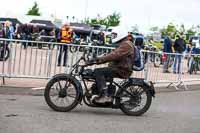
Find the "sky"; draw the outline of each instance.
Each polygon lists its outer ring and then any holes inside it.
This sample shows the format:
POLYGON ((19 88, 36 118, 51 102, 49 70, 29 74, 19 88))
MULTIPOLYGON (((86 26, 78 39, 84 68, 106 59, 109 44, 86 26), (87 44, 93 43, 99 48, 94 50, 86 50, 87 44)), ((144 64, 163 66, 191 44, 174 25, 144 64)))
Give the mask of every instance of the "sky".
POLYGON ((200 0, 5 0, 0 0, 1 4, 1 8, 0 17, 7 16, 13 17, 18 16, 23 17, 27 13, 28 9, 32 7, 34 2, 35 1, 39 4, 40 11, 44 18, 50 18, 51 14, 57 15, 56 17, 64 20, 68 16, 75 16, 77 20, 81 20, 85 18, 85 16, 90 17, 95 17, 99 14, 104 17, 116 11, 120 13, 122 17, 121 20, 121 25, 125 26, 129 28, 137 24, 141 30, 147 30, 149 27, 156 26, 162 27, 166 25, 170 22, 180 25, 180 24, 184 24, 188 27, 194 25, 200 24, 200 19, 199 15, 200 9, 200 0))

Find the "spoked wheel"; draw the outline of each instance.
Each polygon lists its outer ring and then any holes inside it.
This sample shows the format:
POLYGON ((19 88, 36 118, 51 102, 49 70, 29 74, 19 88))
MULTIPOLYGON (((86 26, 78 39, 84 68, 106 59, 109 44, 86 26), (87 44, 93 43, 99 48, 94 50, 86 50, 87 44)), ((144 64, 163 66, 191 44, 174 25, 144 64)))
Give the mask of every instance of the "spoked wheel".
POLYGON ((79 95, 79 93, 77 84, 71 79, 65 76, 60 75, 62 76, 54 78, 53 79, 49 81, 45 89, 44 95, 47 103, 53 110, 61 112, 66 112, 71 110, 76 107, 79 102, 80 93, 79 95))
POLYGON ((5 49, 1 48, 3 49, 0 49, 4 51, 0 51, 0 61, 5 61, 9 58, 10 54, 10 50, 7 46, 5 49), (4 55, 1 55, 2 54, 4 55))
POLYGON ((77 51, 77 47, 73 46, 70 47, 70 52, 73 53, 75 53, 77 51))
POLYGON ((197 73, 196 70, 196 61, 193 60, 193 61, 190 68, 189 73, 192 74, 194 73, 192 72, 197 73))
POLYGON ((145 86, 133 84, 126 87, 126 91, 122 92, 120 109, 127 115, 134 116, 139 116, 143 114, 148 110, 150 106, 152 101, 152 97, 150 93, 145 87, 145 86))

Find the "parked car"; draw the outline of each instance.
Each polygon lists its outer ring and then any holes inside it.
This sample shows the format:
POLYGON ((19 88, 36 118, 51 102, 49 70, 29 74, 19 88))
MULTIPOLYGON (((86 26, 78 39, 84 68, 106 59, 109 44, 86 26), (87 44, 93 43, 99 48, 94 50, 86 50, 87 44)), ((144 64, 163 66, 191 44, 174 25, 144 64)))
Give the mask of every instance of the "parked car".
POLYGON ((190 43, 196 46, 196 47, 200 47, 200 37, 198 36, 192 36, 190 39, 190 43))

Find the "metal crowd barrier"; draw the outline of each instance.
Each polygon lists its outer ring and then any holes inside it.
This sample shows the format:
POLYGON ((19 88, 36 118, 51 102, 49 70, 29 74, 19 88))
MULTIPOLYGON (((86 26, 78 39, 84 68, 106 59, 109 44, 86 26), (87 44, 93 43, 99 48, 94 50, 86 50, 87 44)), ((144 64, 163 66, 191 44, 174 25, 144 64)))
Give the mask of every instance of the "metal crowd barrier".
MULTIPOLYGON (((85 47, 89 47, 89 50, 92 56, 93 55, 99 56, 100 54, 104 54, 109 52, 114 48, 108 47, 102 47, 85 45, 67 44, 51 42, 28 41, 22 40, 20 40, 0 39, 1 48, 4 48, 3 52, 0 52, 0 77, 9 78, 25 78, 44 79, 48 79, 52 77, 54 75, 60 73, 67 73, 71 70, 72 66, 82 55, 85 48, 85 47), (5 47, 7 47, 8 47, 9 51, 9 58, 3 57, 7 55, 7 51, 5 47), (60 61, 59 63, 59 59, 60 57, 60 61), (66 63, 64 61, 65 59, 66 63)), ((97 66, 93 66, 94 69, 97 66)))
MULTIPOLYGON (((85 45, 67 44, 51 42, 45 42, 18 40, 0 39, 1 46, 4 45, 4 46, 8 45, 9 51, 9 55, 8 59, 5 58, 1 59, 2 53, 0 51, 0 77, 9 78, 22 78, 45 79, 49 79, 54 75, 60 73, 69 73, 73 65, 81 56, 85 47, 90 48, 90 54, 94 56, 100 56, 98 55, 109 53, 113 48, 109 47, 95 46, 85 45), (66 63, 64 62, 65 50, 66 52, 66 63), (61 59, 61 61, 59 65, 59 55, 61 59)), ((198 72, 193 74, 188 74, 188 64, 189 56, 186 54, 180 55, 182 59, 181 64, 181 68, 179 73, 174 74, 172 69, 174 61, 174 58, 179 54, 169 53, 164 53, 170 58, 169 67, 168 69, 171 73, 163 73, 163 68, 166 61, 162 61, 163 53, 159 52, 143 51, 146 64, 144 70, 139 72, 133 72, 132 77, 144 78, 147 80, 152 81, 156 84, 164 84, 167 86, 173 85, 177 90, 180 84, 184 85, 185 89, 187 89, 185 82, 199 81, 200 80, 198 72)), ((94 68, 98 67, 104 67, 105 65, 95 65, 90 67, 94 68)), ((7 53, 4 51, 3 55, 7 53)))
POLYGON ((199 74, 200 69, 200 65, 198 60, 200 59, 200 55, 198 54, 193 54, 185 53, 181 54, 175 53, 164 53, 160 52, 144 51, 144 54, 147 54, 148 60, 147 58, 146 69, 147 69, 146 74, 147 75, 146 79, 153 82, 158 85, 159 84, 166 84, 164 85, 168 87, 173 86, 177 91, 182 85, 186 91, 188 89, 187 84, 191 84, 192 82, 199 81, 197 82, 199 85, 200 77, 200 72, 199 74), (196 57, 196 70, 193 70, 193 72, 189 71, 191 70, 189 66, 192 63, 191 60, 194 57, 196 57), (180 60, 180 67, 178 70, 179 58, 180 60), (175 60, 176 57, 177 61, 176 65, 174 64, 175 60), (176 66, 176 69, 174 69, 174 66, 176 66))

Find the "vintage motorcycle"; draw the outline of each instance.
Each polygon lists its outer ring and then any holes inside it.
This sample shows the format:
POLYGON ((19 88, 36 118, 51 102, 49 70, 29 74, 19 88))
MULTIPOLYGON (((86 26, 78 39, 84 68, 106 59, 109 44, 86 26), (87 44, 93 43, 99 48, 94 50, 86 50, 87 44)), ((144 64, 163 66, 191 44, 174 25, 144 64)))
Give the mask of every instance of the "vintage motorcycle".
MULTIPOLYGON (((155 92, 154 87, 152 82, 148 82, 143 79, 137 78, 131 78, 125 79, 120 83, 115 82, 113 78, 106 78, 109 93, 113 100, 108 102, 103 103, 99 103, 91 98, 94 95, 98 95, 100 92, 97 91, 95 80, 95 76, 92 69, 88 69, 87 66, 95 64, 95 62, 91 62, 81 66, 81 62, 88 62, 87 56, 86 56, 89 50, 84 50, 82 57, 74 64, 70 73, 65 75, 65 73, 56 75, 50 80, 46 86, 44 94, 45 100, 46 102, 53 110, 61 112, 66 112, 70 111, 75 108, 78 104, 82 105, 82 101, 88 106, 98 108, 98 107, 102 108, 106 108, 119 109, 127 115, 134 116, 139 116, 143 114, 148 110, 150 106, 152 101, 152 97, 155 97, 155 92), (82 87, 81 80, 83 84, 82 87), (85 89, 83 90, 83 85, 85 89)), ((105 95, 104 93, 100 95, 105 95)))

